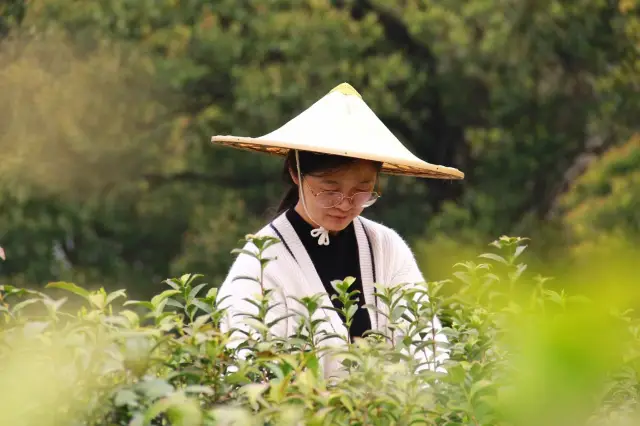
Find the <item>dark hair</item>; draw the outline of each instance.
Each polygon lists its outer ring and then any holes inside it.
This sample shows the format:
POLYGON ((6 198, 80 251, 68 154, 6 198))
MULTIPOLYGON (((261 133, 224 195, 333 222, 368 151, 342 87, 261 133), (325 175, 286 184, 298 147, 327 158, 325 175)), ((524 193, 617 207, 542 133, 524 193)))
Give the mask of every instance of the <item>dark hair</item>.
MULTIPOLYGON (((301 165, 300 172, 302 176, 309 175, 329 173, 334 171, 344 166, 353 164, 360 160, 355 158, 337 155, 315 153, 307 151, 298 151, 298 155, 300 160, 301 165)), ((295 207, 299 200, 298 186, 294 182, 291 177, 290 170, 297 174, 297 167, 295 150, 289 150, 283 165, 282 176, 285 182, 290 185, 282 199, 278 207, 276 216, 291 208, 295 207)), ((380 168, 383 164, 376 161, 376 165, 380 168)))

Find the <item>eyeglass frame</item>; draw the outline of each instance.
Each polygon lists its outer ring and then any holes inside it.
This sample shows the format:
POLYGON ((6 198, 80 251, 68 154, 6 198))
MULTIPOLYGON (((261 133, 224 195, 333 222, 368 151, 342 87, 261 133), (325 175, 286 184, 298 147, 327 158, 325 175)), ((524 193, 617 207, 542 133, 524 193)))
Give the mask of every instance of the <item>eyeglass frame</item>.
MULTIPOLYGON (((316 193, 311 186, 307 183, 308 188, 314 197, 317 198, 320 194, 327 193, 331 193, 340 194, 341 198, 335 205, 328 207, 320 207, 326 209, 333 208, 341 204, 345 199, 349 200, 350 205, 355 206, 353 199, 356 195, 365 193, 374 194, 377 196, 372 203, 366 206, 358 206, 361 208, 366 208, 371 206, 377 202, 379 198, 383 195, 377 191, 361 191, 357 192, 350 196, 346 196, 343 192, 337 191, 320 191, 316 193)), ((304 176, 301 180, 305 181, 304 176)))

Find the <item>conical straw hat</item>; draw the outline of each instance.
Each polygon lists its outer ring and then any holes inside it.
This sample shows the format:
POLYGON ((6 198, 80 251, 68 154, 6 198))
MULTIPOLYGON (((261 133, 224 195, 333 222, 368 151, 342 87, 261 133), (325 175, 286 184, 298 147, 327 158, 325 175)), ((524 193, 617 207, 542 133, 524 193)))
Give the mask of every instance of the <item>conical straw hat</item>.
POLYGON ((428 163, 413 155, 392 133, 368 106, 357 91, 350 84, 342 83, 301 113, 276 130, 261 137, 213 136, 212 142, 241 149, 265 152, 285 156, 290 149, 338 155, 382 162, 382 172, 390 174, 443 179, 463 179, 465 174, 454 168, 428 163))

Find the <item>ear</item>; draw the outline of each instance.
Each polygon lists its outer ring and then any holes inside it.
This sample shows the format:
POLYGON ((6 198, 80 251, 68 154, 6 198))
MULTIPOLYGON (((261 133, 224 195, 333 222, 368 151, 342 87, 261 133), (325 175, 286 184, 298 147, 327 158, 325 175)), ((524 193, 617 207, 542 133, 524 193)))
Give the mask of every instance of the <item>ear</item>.
POLYGON ((297 185, 299 186, 299 181, 297 173, 297 171, 295 171, 291 168, 289 168, 289 173, 293 182, 297 185))

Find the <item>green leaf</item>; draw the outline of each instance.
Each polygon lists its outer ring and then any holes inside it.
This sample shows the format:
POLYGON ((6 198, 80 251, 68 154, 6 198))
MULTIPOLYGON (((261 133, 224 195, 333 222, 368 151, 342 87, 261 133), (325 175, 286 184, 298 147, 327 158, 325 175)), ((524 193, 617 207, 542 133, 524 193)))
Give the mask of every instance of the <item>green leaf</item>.
POLYGON ((259 256, 255 253, 249 250, 245 249, 234 249, 230 252, 233 254, 239 254, 237 255, 243 254, 257 259, 258 257, 259 256))
POLYGON ((184 392, 187 393, 202 393, 206 395, 213 395, 214 393, 213 389, 211 387, 202 385, 189 385, 184 388, 184 392))
POLYGON ((285 374, 280 366, 276 364, 271 362, 268 362, 264 365, 275 374, 277 378, 282 380, 284 378, 285 374))
POLYGON ((13 314, 20 312, 23 309, 28 306, 38 302, 41 300, 39 299, 29 299, 22 301, 14 305, 13 306, 11 310, 13 314))
POLYGON ((201 289, 207 285, 206 283, 202 283, 193 288, 190 292, 187 298, 187 302, 190 303, 197 295, 201 289))
POLYGON ((477 395, 481 394, 490 390, 495 386, 495 384, 488 380, 486 380, 482 379, 472 384, 469 394, 471 398, 473 398, 477 395))
POLYGON ((122 289, 110 293, 107 297, 106 302, 106 306, 113 302, 116 298, 123 297, 127 298, 126 297, 126 290, 122 289))
POLYGON ((129 300, 131 301, 127 301, 122 305, 125 306, 133 305, 136 306, 142 306, 152 311, 154 310, 154 306, 151 302, 145 301, 141 301, 129 300))
POLYGON ((226 406, 220 406, 209 411, 209 413, 215 420, 215 425, 226 426, 238 426, 242 425, 251 426, 257 426, 261 424, 257 420, 254 414, 242 407, 238 407, 231 405, 226 406))
POLYGON ((336 408, 334 407, 324 407, 312 413, 312 418, 310 419, 311 423, 310 424, 315 426, 316 425, 321 425, 326 424, 326 419, 327 415, 331 413, 336 408))
POLYGON ((212 307, 201 301, 197 299, 195 299, 190 303, 205 312, 209 314, 211 314, 213 310, 212 307))
POLYGON ((127 426, 145 426, 145 423, 144 414, 139 412, 134 414, 130 422, 129 422, 127 426))
POLYGON ((483 253, 485 254, 480 254, 478 257, 490 259, 504 264, 507 265, 510 263, 504 258, 503 257, 493 253, 483 253))
POLYGON ((354 406, 346 395, 341 395, 339 398, 340 401, 347 410, 351 413, 355 412, 354 411, 354 406))
POLYGON ((182 287, 184 287, 189 286, 192 282, 198 278, 202 277, 202 274, 192 274, 186 273, 188 274, 183 274, 180 278, 180 282, 182 283, 182 287))
POLYGON ((100 292, 93 292, 95 293, 91 293, 88 297, 89 302, 98 309, 103 310, 106 306, 106 296, 104 293, 100 292))
POLYGON ((512 258, 512 260, 514 260, 522 254, 527 247, 527 245, 522 245, 517 247, 512 258))
POLYGON ((119 314, 127 319, 129 323, 132 327, 137 327, 139 324, 140 319, 139 318, 138 314, 130 310, 124 310, 119 313, 119 314))
POLYGON ((249 379, 245 373, 239 372, 235 372, 230 374, 226 377, 226 382, 230 384, 237 385, 241 385, 249 383, 251 383, 251 380, 249 379))
POLYGON ((143 423, 147 425, 151 424, 152 420, 161 414, 165 412, 172 406, 173 402, 170 398, 163 398, 156 401, 146 410, 143 423))
POLYGON ((193 320, 192 327, 196 330, 200 328, 211 318, 209 314, 206 314, 198 316, 194 321, 193 320))
POLYGON ((174 299, 168 298, 170 299, 166 299, 166 305, 178 308, 179 309, 184 309, 184 305, 174 299))
POLYGON ((260 281, 259 278, 250 276, 240 275, 239 276, 235 276, 232 280, 232 282, 234 282, 238 280, 247 280, 258 283, 259 285, 260 281))
POLYGON ((46 288, 56 288, 65 290, 71 292, 84 298, 88 300, 90 295, 90 292, 80 287, 75 284, 67 282, 51 282, 46 285, 46 288))
POLYGON ((255 411, 260 408, 258 401, 264 392, 268 389, 269 385, 262 383, 255 383, 244 386, 240 389, 240 392, 245 395, 249 403, 255 411))
POLYGON ((138 397, 136 393, 129 389, 124 389, 117 392, 114 399, 114 404, 119 407, 122 406, 129 406, 134 407, 138 405, 137 401, 138 397))
POLYGON ((270 328, 282 321, 288 318, 295 316, 295 314, 291 313, 293 314, 287 314, 279 317, 268 323, 267 322, 267 327, 270 328))
POLYGON ((390 322, 395 322, 399 320, 402 316, 406 309, 406 308, 402 306, 398 306, 394 308, 390 317, 390 322))
POLYGON ((305 366, 311 371, 312 371, 315 377, 319 377, 319 372, 320 364, 317 356, 313 353, 310 353, 306 355, 305 360, 305 366))
POLYGON ((260 261, 261 267, 263 267, 263 268, 269 263, 274 260, 276 259, 274 258, 261 258, 260 261))
POLYGON ((205 297, 207 299, 216 299, 218 294, 218 290, 220 290, 216 287, 213 287, 209 289, 205 297))
POLYGON ((50 315, 56 315, 58 310, 63 304, 67 302, 68 298, 64 297, 58 300, 46 299, 48 298, 41 299, 43 303, 47 308, 48 311, 50 315))
POLYGON ((166 396, 174 391, 174 387, 163 379, 154 379, 149 381, 140 383, 137 387, 150 399, 154 399, 166 396))
POLYGON ((350 305, 347 311, 347 318, 353 318, 358 309, 358 305, 350 305))
POLYGON ((473 284, 473 280, 471 276, 467 273, 458 271, 453 273, 453 275, 466 284, 471 285, 473 284))
POLYGON ((543 294, 544 293, 547 299, 551 300, 552 302, 557 304, 561 306, 564 306, 564 298, 558 293, 552 290, 544 290, 543 294))
POLYGON ((448 375, 451 380, 452 383, 458 384, 462 384, 464 381, 466 377, 466 372, 460 364, 456 364, 448 368, 448 375))
POLYGON ((175 290, 180 290, 180 286, 179 283, 177 283, 175 279, 168 279, 164 281, 162 281, 171 287, 175 290))
POLYGON ((177 290, 166 290, 161 293, 155 296, 151 299, 151 304, 155 307, 157 306, 166 299, 170 297, 181 293, 177 290))
POLYGON ((246 324, 257 330, 264 331, 269 331, 269 328, 263 323, 259 321, 252 318, 246 318, 245 321, 246 324))

